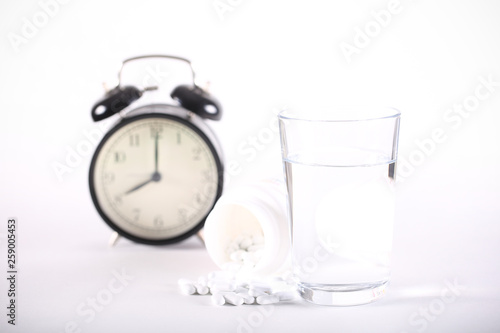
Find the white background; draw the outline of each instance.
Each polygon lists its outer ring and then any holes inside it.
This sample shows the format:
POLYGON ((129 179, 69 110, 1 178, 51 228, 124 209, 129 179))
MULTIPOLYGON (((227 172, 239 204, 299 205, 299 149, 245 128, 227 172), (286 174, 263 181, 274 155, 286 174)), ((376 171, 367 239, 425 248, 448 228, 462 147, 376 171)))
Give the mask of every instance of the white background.
POLYGON ((7 283, 0 273, 0 331, 5 332, 65 332, 67 323, 74 322, 81 332, 184 332, 305 332, 498 332, 500 328, 500 241, 500 82, 499 5, 497 1, 402 0, 384 28, 377 25, 373 13, 387 8, 390 1, 219 1, 232 9, 220 14, 211 0, 187 1, 71 1, 51 7, 51 17, 44 13, 44 2, 32 1, 3 2, 0 6, 0 191, 0 267, 6 272, 6 220, 10 216, 18 217, 19 259, 17 326, 6 325, 7 283), (86 179, 92 153, 81 153, 69 172, 58 175, 53 165, 67 164, 68 153, 87 140, 85 133, 97 129, 90 116, 90 107, 102 94, 102 80, 112 86, 120 61, 128 57, 153 53, 181 55, 193 60, 202 80, 211 80, 211 91, 221 102, 225 111, 222 122, 212 124, 224 146, 226 161, 239 164, 227 188, 260 176, 281 172, 278 135, 267 136, 276 110, 284 106, 310 107, 333 104, 378 104, 394 106, 402 111, 397 219, 395 232, 392 286, 387 296, 375 304, 346 308, 319 307, 300 302, 269 307, 212 307, 208 297, 183 297, 176 291, 176 280, 181 277, 193 278, 216 268, 196 238, 174 246, 150 247, 123 240, 113 249, 106 245, 111 230, 101 220, 91 202, 86 179), (123 270, 132 278, 94 317, 79 314, 76 310, 107 288, 115 273, 123 270), (475 109, 460 116, 446 110, 467 102, 475 109), (441 291, 451 292, 448 283, 460 284, 451 302, 441 300, 441 291), (340 47, 346 42, 354 47, 357 38, 359 49, 347 58, 340 47), (371 28, 371 38, 360 46, 358 29, 371 28), (481 87, 481 78, 495 82, 489 91, 481 87), (25 25, 36 23, 39 27, 27 37, 25 25), (430 145, 428 140, 438 130, 441 141, 430 145), (482 100, 474 99, 477 88, 484 94, 482 100), (251 146, 256 137, 258 149, 251 146))

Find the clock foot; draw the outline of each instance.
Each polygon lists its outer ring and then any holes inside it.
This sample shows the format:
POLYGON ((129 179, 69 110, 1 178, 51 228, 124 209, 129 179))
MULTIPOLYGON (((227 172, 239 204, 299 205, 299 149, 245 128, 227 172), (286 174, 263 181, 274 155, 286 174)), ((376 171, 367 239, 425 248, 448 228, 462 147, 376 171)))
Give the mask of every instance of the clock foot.
POLYGON ((111 235, 109 240, 108 243, 111 247, 115 246, 116 244, 120 238, 120 236, 117 232, 113 232, 111 235))
POLYGON ((203 246, 205 244, 204 239, 204 232, 202 228, 196 235, 198 239, 202 242, 203 246))

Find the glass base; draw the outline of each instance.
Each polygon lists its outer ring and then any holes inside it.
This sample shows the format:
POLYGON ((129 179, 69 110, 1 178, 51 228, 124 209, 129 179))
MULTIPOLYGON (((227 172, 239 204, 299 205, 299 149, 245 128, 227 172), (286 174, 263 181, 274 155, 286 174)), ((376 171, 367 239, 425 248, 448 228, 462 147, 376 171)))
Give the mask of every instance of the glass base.
POLYGON ((302 298, 312 303, 320 305, 339 306, 349 306, 365 304, 372 302, 384 296, 387 287, 389 283, 388 281, 380 281, 380 282, 357 284, 346 284, 326 285, 320 284, 298 283, 298 290, 302 298))

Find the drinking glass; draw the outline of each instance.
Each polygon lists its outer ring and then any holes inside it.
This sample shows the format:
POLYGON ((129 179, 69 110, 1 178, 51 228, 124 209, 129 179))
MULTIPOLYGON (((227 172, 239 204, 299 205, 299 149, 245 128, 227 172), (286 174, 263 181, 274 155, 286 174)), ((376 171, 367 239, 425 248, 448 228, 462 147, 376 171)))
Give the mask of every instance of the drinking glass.
POLYGON ((398 110, 391 108, 336 108, 300 111, 286 110, 278 115, 279 120, 282 155, 288 199, 288 208, 292 246, 292 272, 301 297, 315 304, 345 306, 368 303, 383 296, 389 283, 394 214, 394 194, 400 115, 398 110))

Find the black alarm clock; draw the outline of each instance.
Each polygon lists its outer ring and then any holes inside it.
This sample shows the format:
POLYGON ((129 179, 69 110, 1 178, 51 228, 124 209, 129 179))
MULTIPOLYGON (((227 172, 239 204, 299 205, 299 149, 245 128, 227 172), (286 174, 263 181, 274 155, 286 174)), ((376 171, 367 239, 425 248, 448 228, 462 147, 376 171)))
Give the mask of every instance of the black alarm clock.
POLYGON ((222 151, 216 136, 207 124, 206 119, 220 120, 222 111, 218 102, 195 83, 195 73, 189 60, 180 57, 164 55, 148 55, 126 59, 120 69, 118 85, 93 106, 91 113, 94 122, 119 114, 119 119, 104 137, 97 147, 90 165, 89 184, 92 201, 103 220, 118 234, 136 242, 155 245, 178 242, 198 232, 203 226, 207 216, 223 192, 223 168, 222 151), (134 86, 122 86, 121 79, 123 67, 129 62, 147 58, 167 59, 187 63, 192 73, 192 85, 180 85, 170 93, 170 103, 145 105, 134 108, 134 102, 156 87, 147 87, 142 90, 134 86))

